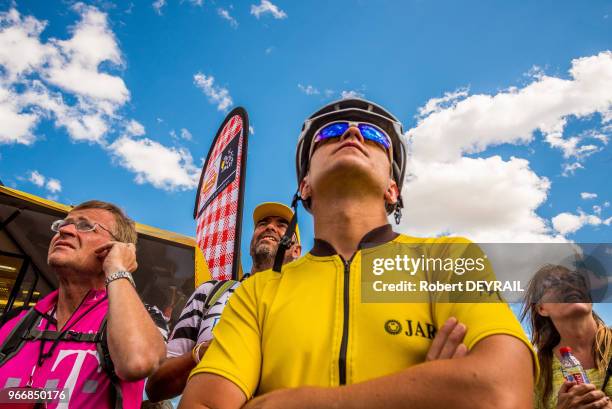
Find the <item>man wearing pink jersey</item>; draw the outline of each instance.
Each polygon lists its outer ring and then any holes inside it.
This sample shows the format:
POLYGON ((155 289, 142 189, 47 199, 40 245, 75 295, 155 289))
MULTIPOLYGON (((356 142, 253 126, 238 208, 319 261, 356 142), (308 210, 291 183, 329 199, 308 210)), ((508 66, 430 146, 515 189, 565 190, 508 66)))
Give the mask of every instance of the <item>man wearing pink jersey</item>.
MULTIPOLYGON (((137 235, 134 225, 117 206, 100 201, 88 201, 77 206, 63 219, 53 223, 51 228, 55 233, 48 249, 48 263, 57 275, 59 288, 38 302, 32 312, 24 312, 0 328, 0 389, 15 388, 32 388, 66 392, 66 399, 48 404, 47 408, 113 408, 136 409, 141 405, 144 378, 154 372, 165 353, 165 346, 161 336, 137 294, 131 274, 137 267, 135 246, 137 235)), ((21 403, 15 398, 10 403, 21 403)))

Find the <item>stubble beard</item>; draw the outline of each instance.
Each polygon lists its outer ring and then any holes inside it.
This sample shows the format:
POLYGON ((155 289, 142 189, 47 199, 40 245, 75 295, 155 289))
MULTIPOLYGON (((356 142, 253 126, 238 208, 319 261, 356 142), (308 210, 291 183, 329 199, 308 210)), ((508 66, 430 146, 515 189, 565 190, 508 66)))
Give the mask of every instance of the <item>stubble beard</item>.
POLYGON ((258 243, 255 247, 252 252, 253 263, 255 270, 260 271, 272 268, 276 254, 277 247, 268 245, 264 243, 258 243))

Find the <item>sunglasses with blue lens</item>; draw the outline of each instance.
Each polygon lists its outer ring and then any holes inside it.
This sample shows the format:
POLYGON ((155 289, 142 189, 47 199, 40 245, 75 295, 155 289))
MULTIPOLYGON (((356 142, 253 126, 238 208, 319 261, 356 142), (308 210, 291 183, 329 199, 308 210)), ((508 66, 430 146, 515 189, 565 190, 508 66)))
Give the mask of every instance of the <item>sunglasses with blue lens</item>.
POLYGON ((338 121, 323 126, 316 134, 313 141, 313 145, 317 142, 333 138, 341 137, 351 126, 356 126, 365 140, 373 141, 388 150, 391 145, 391 141, 388 135, 381 129, 373 124, 362 122, 338 121))

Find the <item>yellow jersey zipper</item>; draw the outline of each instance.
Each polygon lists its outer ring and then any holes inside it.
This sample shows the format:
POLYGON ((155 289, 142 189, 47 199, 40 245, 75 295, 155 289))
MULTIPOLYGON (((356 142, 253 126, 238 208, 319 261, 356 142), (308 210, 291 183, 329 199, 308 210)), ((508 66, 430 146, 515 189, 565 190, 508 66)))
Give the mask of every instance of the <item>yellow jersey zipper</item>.
POLYGON ((346 385, 346 380, 347 364, 346 360, 347 356, 349 324, 350 290, 350 265, 354 255, 350 260, 346 261, 340 256, 341 260, 343 261, 344 267, 343 296, 343 329, 340 349, 339 358, 339 385, 346 385))

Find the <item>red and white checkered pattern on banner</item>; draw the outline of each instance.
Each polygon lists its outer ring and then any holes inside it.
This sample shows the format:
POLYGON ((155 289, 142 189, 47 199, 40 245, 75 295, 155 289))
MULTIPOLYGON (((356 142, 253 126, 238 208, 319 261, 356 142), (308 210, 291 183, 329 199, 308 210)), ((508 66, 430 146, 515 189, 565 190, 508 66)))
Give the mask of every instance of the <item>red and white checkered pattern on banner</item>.
MULTIPOLYGON (((213 279, 227 280, 232 278, 232 265, 234 258, 235 246, 240 244, 235 243, 236 239, 237 219, 239 199, 243 143, 244 134, 240 134, 238 147, 236 173, 235 179, 206 207, 197 220, 196 240, 203 253, 213 279)), ((207 168, 203 170, 205 175, 209 167, 215 166, 217 158, 232 139, 241 132, 243 123, 242 119, 239 115, 235 115, 225 125, 208 159, 207 168)), ((204 195, 200 194, 200 201, 204 200, 204 195)), ((202 204, 198 203, 198 210, 202 204)))

